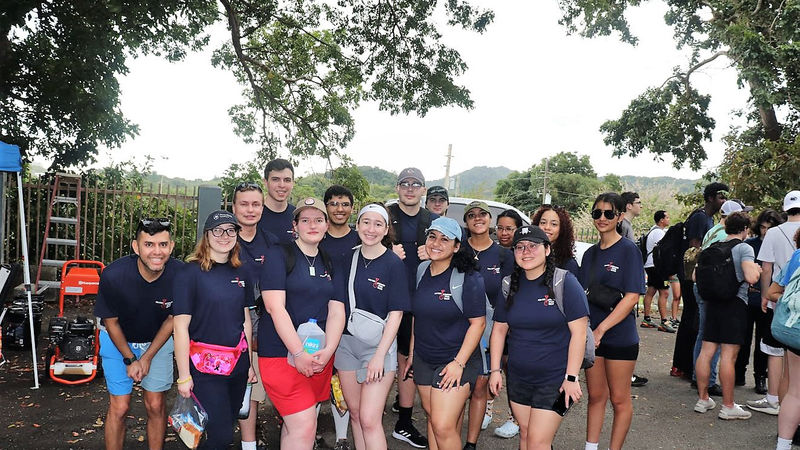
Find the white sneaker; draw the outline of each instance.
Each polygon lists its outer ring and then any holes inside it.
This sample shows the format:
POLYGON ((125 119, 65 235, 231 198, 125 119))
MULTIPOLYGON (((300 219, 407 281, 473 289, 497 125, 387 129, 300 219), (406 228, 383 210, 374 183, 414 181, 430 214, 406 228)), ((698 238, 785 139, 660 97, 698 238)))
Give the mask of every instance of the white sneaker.
POLYGON ((509 418, 503 425, 495 429, 494 433, 496 436, 508 439, 515 437, 519 432, 519 425, 515 423, 513 419, 509 418))
POLYGON ((700 413, 704 413, 715 408, 716 404, 713 399, 709 397, 709 398, 705 400, 699 398, 694 407, 694 411, 700 413))
POLYGON ((492 415, 485 415, 482 422, 481 426, 481 430, 483 430, 487 429, 490 424, 492 420, 492 415))
POLYGON ((775 404, 769 402, 765 396, 764 398, 757 400, 750 400, 746 402, 748 408, 757 411, 772 415, 778 415, 780 408, 779 404, 775 403, 775 404))
POLYGON ((734 403, 733 407, 729 408, 723 405, 718 415, 719 418, 724 420, 745 419, 749 419, 752 414, 748 411, 743 410, 740 405, 734 403))

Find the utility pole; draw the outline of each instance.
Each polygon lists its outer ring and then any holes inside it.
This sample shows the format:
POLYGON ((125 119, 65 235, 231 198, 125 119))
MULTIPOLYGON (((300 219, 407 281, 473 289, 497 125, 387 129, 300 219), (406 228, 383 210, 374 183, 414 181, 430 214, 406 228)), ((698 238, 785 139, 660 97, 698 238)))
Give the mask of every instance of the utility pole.
POLYGON ((444 179, 444 185, 445 189, 450 189, 450 167, 452 155, 452 144, 448 144, 448 152, 446 156, 446 166, 445 164, 446 171, 444 179))
POLYGON ((542 203, 544 204, 548 203, 547 198, 547 188, 548 170, 549 158, 546 158, 545 161, 544 169, 543 184, 542 199, 542 203))

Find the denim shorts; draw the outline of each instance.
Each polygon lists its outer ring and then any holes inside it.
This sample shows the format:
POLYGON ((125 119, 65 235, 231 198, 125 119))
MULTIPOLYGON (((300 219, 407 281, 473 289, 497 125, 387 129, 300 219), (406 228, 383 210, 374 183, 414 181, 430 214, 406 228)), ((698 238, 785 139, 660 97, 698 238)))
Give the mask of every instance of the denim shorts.
MULTIPOLYGON (((101 330, 99 334, 100 346, 99 352, 102 362, 102 366, 108 390, 111 395, 126 395, 132 392, 134 380, 127 375, 127 367, 123 361, 123 357, 105 330, 101 330)), ((141 384, 142 389, 152 392, 165 392, 171 388, 174 380, 173 362, 174 344, 171 336, 156 354, 151 361, 148 374, 142 379, 141 384)), ((134 355, 138 358, 149 348, 150 343, 127 343, 134 355)))

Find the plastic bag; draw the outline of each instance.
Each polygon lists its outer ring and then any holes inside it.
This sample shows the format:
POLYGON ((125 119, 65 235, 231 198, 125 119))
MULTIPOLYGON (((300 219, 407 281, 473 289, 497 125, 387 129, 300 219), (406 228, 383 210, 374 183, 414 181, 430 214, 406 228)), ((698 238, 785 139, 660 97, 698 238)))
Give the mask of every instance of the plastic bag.
POLYGON ((333 374, 331 380, 331 384, 330 399, 340 417, 343 417, 348 410, 343 394, 338 374, 333 374))
POLYGON ((182 442, 190 449, 195 449, 199 446, 204 435, 205 427, 208 421, 208 415, 193 393, 189 398, 184 398, 179 394, 176 399, 174 406, 169 415, 168 421, 178 435, 182 442))

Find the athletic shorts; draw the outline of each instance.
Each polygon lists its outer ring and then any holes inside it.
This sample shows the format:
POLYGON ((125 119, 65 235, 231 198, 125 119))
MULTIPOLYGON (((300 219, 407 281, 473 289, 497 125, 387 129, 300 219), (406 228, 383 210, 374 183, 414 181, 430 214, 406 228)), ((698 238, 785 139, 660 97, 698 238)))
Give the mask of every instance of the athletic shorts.
POLYGON ((638 359, 639 347, 639 343, 628 346, 615 346, 604 344, 601 339, 600 345, 596 348, 595 353, 596 357, 602 357, 609 360, 620 360, 635 361, 638 359))
POLYGON ((303 411, 329 398, 333 365, 333 360, 329 361, 322 372, 307 377, 299 373, 296 368, 289 365, 286 357, 259 357, 260 373, 268 375, 262 379, 266 393, 272 403, 281 416, 286 416, 303 411))
MULTIPOLYGON (((127 375, 127 367, 123 361, 123 357, 105 330, 101 330, 99 334, 100 345, 99 354, 101 361, 104 375, 109 393, 118 396, 131 394, 133 388, 134 380, 127 375)), ((174 380, 173 364, 174 344, 171 336, 152 359, 148 373, 141 381, 140 386, 145 390, 151 392, 165 392, 171 388, 174 380)), ((127 343, 134 355, 138 358, 149 348, 150 343, 127 343)))
MULTIPOLYGON (((334 367, 339 371, 356 371, 367 366, 369 362, 375 354, 376 350, 376 346, 369 345, 351 335, 343 334, 335 354, 334 367)), ((396 342, 394 342, 385 356, 384 361, 384 373, 386 373, 397 370, 397 357, 396 342)))
POLYGON ((412 330, 412 321, 413 315, 408 312, 404 312, 398 331, 396 340, 397 342, 397 352, 402 355, 407 357, 409 353, 412 330))
POLYGON ((647 281, 646 285, 649 287, 652 287, 658 290, 663 290, 668 288, 667 280, 659 276, 656 271, 654 267, 645 268, 647 276, 647 281))
MULTIPOLYGON (((425 362, 419 357, 415 356, 413 360, 413 376, 415 384, 422 386, 431 386, 438 389, 440 387, 433 385, 433 381, 448 363, 440 364, 433 364, 425 362)), ((470 384, 470 389, 474 389, 475 384, 478 376, 482 371, 482 361, 477 351, 476 351, 467 362, 463 370, 460 385, 470 384)))
POLYGON ((548 410, 552 411, 555 402, 560 394, 559 390, 562 383, 552 384, 531 384, 512 378, 508 378, 508 395, 509 401, 536 409, 548 410))
POLYGON ((773 309, 768 307, 766 313, 761 317, 763 333, 762 338, 762 342, 773 350, 770 352, 764 351, 768 354, 774 356, 783 356, 783 351, 786 347, 785 345, 774 338, 771 332, 771 325, 774 314, 773 309))
POLYGON ((744 303, 741 299, 737 298, 726 303, 713 302, 705 301, 705 321, 703 335, 703 341, 724 344, 744 345, 747 338, 747 325, 748 305, 744 303))

